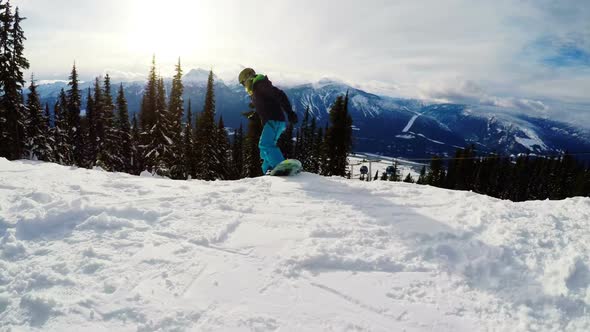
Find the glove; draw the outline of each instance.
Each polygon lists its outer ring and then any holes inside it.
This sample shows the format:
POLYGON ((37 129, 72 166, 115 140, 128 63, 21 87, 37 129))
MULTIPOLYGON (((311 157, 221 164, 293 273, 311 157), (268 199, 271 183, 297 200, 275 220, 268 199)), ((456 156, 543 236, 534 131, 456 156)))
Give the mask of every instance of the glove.
POLYGON ((296 113, 295 112, 291 112, 286 115, 288 115, 288 119, 290 123, 294 125, 295 124, 298 122, 298 118, 296 113))

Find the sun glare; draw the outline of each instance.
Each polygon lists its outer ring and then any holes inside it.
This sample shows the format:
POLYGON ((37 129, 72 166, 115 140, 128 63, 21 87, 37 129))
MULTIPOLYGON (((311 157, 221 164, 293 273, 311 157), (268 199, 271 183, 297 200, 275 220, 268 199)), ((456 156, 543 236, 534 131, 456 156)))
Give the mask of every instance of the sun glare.
POLYGON ((164 2, 153 0, 135 0, 133 12, 129 22, 130 26, 127 45, 132 53, 138 55, 155 54, 160 58, 170 59, 178 57, 189 57, 203 51, 208 46, 211 31, 205 34, 205 29, 208 24, 207 11, 207 4, 203 1, 168 0, 164 2))

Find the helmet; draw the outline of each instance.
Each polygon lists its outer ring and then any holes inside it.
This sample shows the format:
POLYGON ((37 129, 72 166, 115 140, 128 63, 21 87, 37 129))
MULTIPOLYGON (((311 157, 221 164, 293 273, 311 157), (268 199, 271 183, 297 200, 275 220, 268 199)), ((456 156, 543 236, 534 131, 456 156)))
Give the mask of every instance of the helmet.
POLYGON ((238 80, 241 85, 244 85, 245 81, 252 77, 256 75, 256 72, 251 68, 246 68, 240 72, 238 80))

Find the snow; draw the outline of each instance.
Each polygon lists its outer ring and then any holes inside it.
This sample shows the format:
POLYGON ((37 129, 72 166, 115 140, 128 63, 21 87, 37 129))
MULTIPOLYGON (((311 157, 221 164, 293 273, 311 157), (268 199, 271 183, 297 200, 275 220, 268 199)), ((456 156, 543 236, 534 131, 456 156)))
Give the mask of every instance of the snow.
POLYGON ((437 331, 588 331, 590 327, 590 198, 518 203, 498 200, 474 194, 403 183, 355 181, 304 174, 290 178, 265 177, 228 182, 178 181, 88 170, 37 162, 10 162, 0 158, 0 331, 437 331))
POLYGON ((406 126, 402 131, 403 133, 407 133, 410 130, 414 123, 420 115, 421 114, 415 114, 410 120, 406 126))
POLYGON ((539 137, 533 130, 526 128, 520 128, 524 133, 526 137, 522 137, 516 136, 515 137, 516 142, 523 146, 531 151, 535 151, 535 147, 542 150, 547 150, 548 148, 547 146, 539 137))

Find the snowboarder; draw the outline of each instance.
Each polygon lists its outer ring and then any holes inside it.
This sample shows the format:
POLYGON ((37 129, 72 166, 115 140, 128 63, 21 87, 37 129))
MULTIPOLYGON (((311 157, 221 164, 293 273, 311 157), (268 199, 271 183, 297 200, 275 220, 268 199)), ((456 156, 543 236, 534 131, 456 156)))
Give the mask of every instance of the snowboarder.
POLYGON ((279 138, 286 128, 285 112, 289 122, 294 124, 298 121, 297 114, 293 111, 287 95, 281 90, 273 86, 267 76, 261 74, 257 74, 252 68, 245 68, 239 75, 239 83, 244 86, 251 99, 256 113, 262 122, 263 128, 259 142, 260 156, 263 161, 262 168, 263 174, 267 174, 286 159, 276 144, 279 138))

